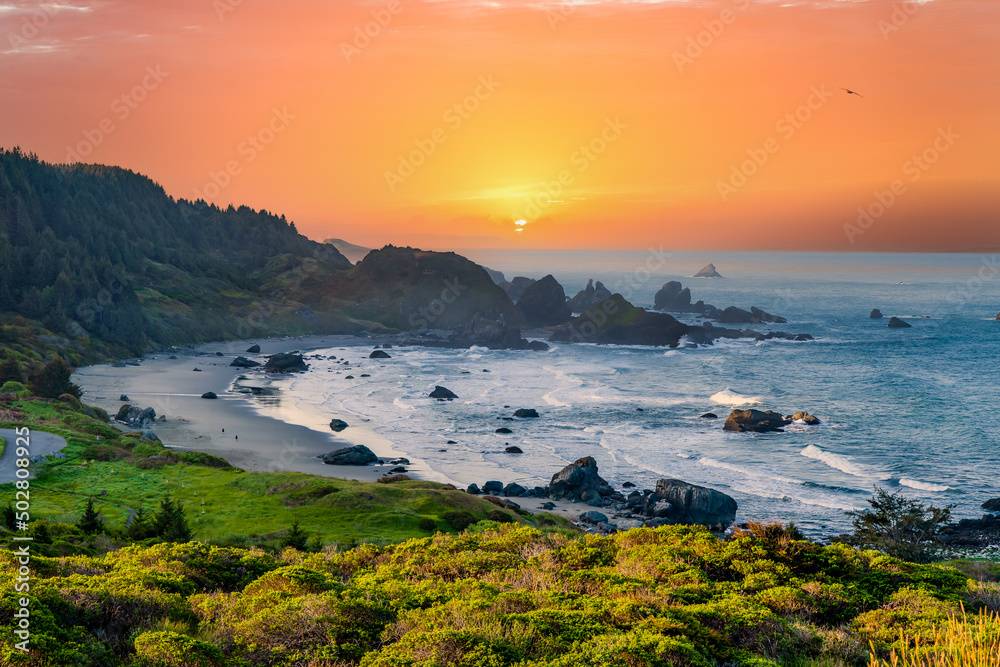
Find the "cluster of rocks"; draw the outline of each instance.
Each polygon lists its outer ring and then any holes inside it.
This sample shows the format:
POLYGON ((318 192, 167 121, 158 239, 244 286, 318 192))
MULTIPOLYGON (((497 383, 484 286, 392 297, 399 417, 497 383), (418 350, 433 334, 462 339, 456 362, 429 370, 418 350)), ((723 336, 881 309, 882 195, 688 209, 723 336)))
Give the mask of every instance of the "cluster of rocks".
MULTIPOLYGON (((690 523, 704 525, 719 531, 724 530, 733 523, 737 509, 736 501, 724 493, 675 479, 662 479, 657 482, 655 489, 633 490, 626 495, 615 489, 599 475, 597 463, 592 457, 583 457, 554 474, 548 486, 528 488, 516 483, 504 484, 493 479, 481 485, 471 484, 466 490, 471 494, 510 498, 531 497, 582 503, 610 511, 612 518, 603 512, 587 511, 580 515, 579 522, 589 527, 605 532, 616 530, 620 524, 653 526, 690 523)), ((557 506, 552 502, 542 505, 543 509, 553 509, 557 506)))
POLYGON ((817 425, 822 422, 819 418, 805 411, 798 411, 790 415, 783 415, 778 412, 753 409, 737 409, 731 411, 723 426, 723 430, 734 432, 753 432, 762 433, 783 431, 784 427, 796 422, 808 425, 817 425))
POLYGON ((701 300, 692 303, 692 296, 689 288, 685 287, 678 281, 669 281, 654 295, 654 308, 658 310, 694 314, 726 324, 737 324, 750 323, 754 324, 769 323, 786 323, 787 319, 769 313, 755 306, 751 306, 749 310, 733 306, 722 309, 701 300))
POLYGON ((155 410, 150 407, 142 408, 129 404, 123 404, 119 409, 115 417, 115 420, 130 427, 138 429, 144 429, 148 426, 156 421, 157 416, 155 410))
POLYGON ((577 293, 569 302, 569 308, 574 313, 581 313, 598 304, 606 299, 611 297, 612 293, 599 280, 595 283, 593 279, 589 279, 585 289, 577 293))
POLYGON ((963 519, 946 527, 943 531, 942 540, 946 546, 964 550, 971 549, 986 549, 1000 544, 1000 497, 985 501, 981 507, 987 512, 979 519, 963 519))

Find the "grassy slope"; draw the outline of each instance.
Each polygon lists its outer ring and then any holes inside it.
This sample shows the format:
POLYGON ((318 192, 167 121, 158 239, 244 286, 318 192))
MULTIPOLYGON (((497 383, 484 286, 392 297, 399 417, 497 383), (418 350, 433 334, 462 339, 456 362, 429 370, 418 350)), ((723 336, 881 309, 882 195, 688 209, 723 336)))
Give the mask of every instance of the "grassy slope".
MULTIPOLYGON (((447 486, 429 482, 409 481, 386 484, 353 482, 297 473, 254 473, 220 466, 221 460, 195 453, 171 451, 118 430, 78 411, 74 406, 65 402, 0 396, 0 410, 18 418, 1 426, 25 425, 67 437, 66 457, 35 466, 36 478, 32 484, 32 515, 66 523, 75 522, 87 497, 93 496, 110 529, 123 527, 129 508, 153 511, 167 493, 184 503, 196 539, 217 543, 267 543, 280 538, 294 519, 325 543, 394 542, 429 533, 428 519, 441 531, 488 518, 537 522, 536 518, 519 515, 447 486)), ((0 497, 12 498, 12 485, 0 486, 0 497)))

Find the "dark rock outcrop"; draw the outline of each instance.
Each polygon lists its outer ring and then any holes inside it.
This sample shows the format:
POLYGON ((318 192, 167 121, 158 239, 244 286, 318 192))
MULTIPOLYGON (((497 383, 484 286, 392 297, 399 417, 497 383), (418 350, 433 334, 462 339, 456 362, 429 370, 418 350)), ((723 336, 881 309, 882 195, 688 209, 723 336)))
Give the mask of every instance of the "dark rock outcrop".
POLYGON ((504 289, 511 300, 515 303, 519 300, 524 293, 535 281, 534 279, 521 276, 513 278, 504 289))
POLYGON ((726 494, 716 490, 691 484, 678 479, 659 479, 652 497, 654 505, 665 502, 670 507, 660 509, 659 516, 677 523, 701 524, 717 530, 723 530, 733 523, 738 506, 735 500, 726 494))
POLYGON ((568 305, 564 289, 553 276, 549 274, 529 286, 517 301, 517 307, 526 323, 530 326, 546 326, 559 324, 565 322, 571 318, 572 314, 568 305))
POLYGON ((871 310, 869 317, 872 319, 882 319, 884 316, 881 310, 877 309, 871 310))
POLYGON ((296 372, 308 370, 308 368, 301 354, 293 352, 287 353, 279 353, 269 357, 265 365, 265 370, 269 372, 296 372))
POLYGON ((1000 514, 1000 498, 994 498, 984 502, 981 507, 988 512, 993 513, 1000 514))
POLYGON ((335 276, 324 288, 331 298, 343 304, 353 317, 400 331, 433 330, 458 331, 477 315, 493 321, 501 316, 512 326, 520 325, 520 315, 503 289, 497 285, 484 268, 468 259, 452 252, 438 252, 388 245, 381 249, 370 251, 351 271, 335 276))
POLYGON ((723 310, 720 315, 716 318, 719 322, 728 324, 747 323, 787 323, 785 318, 771 314, 754 306, 748 311, 734 306, 730 306, 723 310))
POLYGON ((654 295, 654 309, 678 312, 699 312, 692 309, 692 301, 690 289, 685 287, 678 281, 669 281, 654 295))
POLYGON ((505 453, 512 454, 522 454, 523 450, 517 446, 509 446, 505 448, 505 453))
POLYGON ((434 390, 429 394, 429 398, 444 400, 451 400, 459 398, 455 393, 443 386, 435 386, 434 390))
POLYGON ((511 429, 507 427, 500 427, 495 430, 495 433, 500 434, 511 434, 513 433, 512 429, 511 429))
POLYGON ((329 425, 331 429, 335 432, 340 432, 348 428, 349 424, 345 421, 339 418, 335 418, 331 420, 329 425))
POLYGON ((231 367, 246 368, 258 367, 262 365, 258 362, 242 356, 237 356, 230 364, 231 367))
POLYGON ((680 338, 688 333, 690 327, 683 324, 670 315, 648 311, 630 304, 621 294, 615 294, 566 324, 560 326, 553 331, 551 340, 563 342, 588 342, 608 344, 627 344, 675 346, 679 343, 680 338))
POLYGON ((594 510, 590 511, 584 512, 579 515, 578 519, 581 523, 585 523, 594 525, 601 524, 606 524, 609 520, 605 514, 594 510))
POLYGON ((759 433, 781 431, 790 422, 779 413, 771 411, 762 411, 754 409, 746 410, 733 410, 726 419, 723 429, 727 431, 738 432, 755 432, 759 433))
POLYGON ((218 399, 217 393, 210 391, 203 393, 201 396, 202 399, 206 399, 213 400, 218 399))
POLYGON ((523 497, 528 495, 528 491, 522 485, 515 483, 508 483, 503 490, 503 495, 506 497, 523 497))
POLYGON ((718 415, 714 413, 710 412, 700 415, 700 418, 705 419, 717 419, 718 415))
POLYGON ((595 283, 592 279, 588 281, 587 286, 570 300, 568 305, 572 313, 581 313, 613 295, 599 280, 595 283))
POLYGON ((718 272, 716 266, 712 263, 710 263, 704 267, 697 272, 693 277, 710 278, 722 278, 723 276, 718 272))
POLYGON ((357 466, 363 466, 377 463, 379 459, 370 449, 363 445, 355 445, 326 453, 321 457, 324 463, 332 465, 357 466))
POLYGON ((563 499, 587 503, 592 505, 603 506, 607 504, 610 499, 621 495, 616 493, 604 479, 599 476, 597 464, 594 458, 588 456, 580 459, 562 469, 551 478, 549 489, 549 496, 556 500, 563 499))
POLYGON ((156 413, 154 409, 149 407, 143 409, 129 404, 125 404, 120 407, 115 417, 115 420, 131 427, 141 429, 152 423, 156 420, 156 413))
POLYGON ((246 351, 247 353, 256 354, 260 353, 261 349, 259 344, 252 344, 246 351))
POLYGON ((519 418, 539 418, 539 414, 536 409, 530 408, 521 408, 516 410, 513 414, 514 417, 519 418))
POLYGON ((377 349, 370 353, 369 358, 372 359, 388 359, 392 356, 383 350, 377 349))
POLYGON ((478 485, 474 483, 468 485, 467 490, 466 488, 467 493, 474 495, 478 495, 482 493, 482 491, 478 485))
POLYGON ((890 328, 900 329, 907 328, 911 328, 912 325, 897 317, 891 317, 887 325, 889 329, 890 328))

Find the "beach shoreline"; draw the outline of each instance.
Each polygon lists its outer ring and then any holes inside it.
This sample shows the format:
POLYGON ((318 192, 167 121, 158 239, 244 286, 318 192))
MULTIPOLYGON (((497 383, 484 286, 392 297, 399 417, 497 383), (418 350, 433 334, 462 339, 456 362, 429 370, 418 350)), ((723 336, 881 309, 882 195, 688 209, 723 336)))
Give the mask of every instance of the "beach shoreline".
MULTIPOLYGON (((149 428, 169 448, 202 452, 223 458, 235 467, 254 472, 299 472, 338 479, 374 482, 398 466, 389 462, 365 466, 339 466, 322 463, 321 455, 339 448, 363 444, 385 461, 406 457, 406 475, 416 480, 435 481, 465 488, 437 470, 430 463, 407 453, 364 423, 355 423, 340 433, 324 430, 323 423, 336 415, 307 414, 287 404, 275 409, 285 393, 274 385, 293 376, 286 374, 268 375, 229 365, 239 355, 263 361, 267 355, 296 351, 308 358, 329 347, 357 349, 363 358, 382 340, 350 335, 336 335, 215 342, 149 354, 142 358, 79 368, 72 378, 84 389, 83 401, 106 410, 113 416, 126 401, 119 400, 124 394, 129 405, 156 410, 157 420, 149 428), (264 392, 240 393, 249 386, 266 388, 264 392), (204 392, 213 392, 219 397, 213 400, 200 398, 204 392), (260 353, 247 353, 248 347, 259 344, 260 353)), ((575 521, 593 506, 569 501, 556 501, 554 510, 541 507, 548 498, 522 497, 505 499, 532 513, 547 512, 575 521)), ((136 430, 115 421, 118 428, 136 430)))

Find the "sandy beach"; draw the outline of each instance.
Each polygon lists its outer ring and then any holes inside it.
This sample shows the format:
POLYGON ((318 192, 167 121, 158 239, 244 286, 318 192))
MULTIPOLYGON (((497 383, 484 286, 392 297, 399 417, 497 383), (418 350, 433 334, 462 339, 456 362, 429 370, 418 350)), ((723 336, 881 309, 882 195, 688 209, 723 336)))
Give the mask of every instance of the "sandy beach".
MULTIPOLYGON (((397 465, 389 463, 366 466, 336 466, 324 464, 319 457, 338 448, 363 443, 385 460, 408 457, 407 476, 446 483, 451 481, 426 461, 394 448, 394 444, 361 422, 337 434, 328 428, 329 419, 338 415, 298 414, 296 407, 282 402, 281 393, 262 372, 229 366, 234 358, 243 355, 263 362, 267 355, 298 350, 308 358, 313 351, 334 347, 358 350, 349 361, 357 374, 376 341, 354 336, 315 336, 307 337, 214 343, 149 355, 139 360, 79 368, 73 379, 85 390, 83 400, 115 414, 125 402, 119 399, 126 395, 133 406, 154 408, 158 419, 151 428, 167 447, 205 452, 224 458, 233 465, 249 471, 293 471, 358 481, 375 481, 397 465), (261 345, 259 355, 245 352, 253 344, 261 345), (218 394, 215 400, 200 398, 208 391, 218 394), (288 420, 274 416, 278 414, 295 417, 288 420)), ((550 512, 575 520, 580 513, 594 508, 586 505, 562 501, 550 512)), ((543 497, 511 499, 528 512, 542 512, 543 497)), ((496 478, 509 482, 503 470, 496 470, 496 478)))
MULTIPOLYGON (((119 397, 126 395, 130 404, 143 408, 152 406, 159 419, 151 428, 168 447, 201 451, 222 457, 235 466, 252 471, 294 471, 340 478, 373 481, 394 466, 389 464, 364 467, 326 465, 318 458, 327 452, 364 441, 378 456, 395 459, 401 455, 360 429, 354 429, 351 438, 283 421, 263 414, 256 402, 270 397, 239 393, 233 384, 244 375, 249 385, 264 386, 266 381, 261 374, 230 366, 235 356, 244 355, 263 360, 266 355, 297 350, 303 352, 333 345, 368 345, 363 339, 352 337, 305 337, 296 338, 218 343, 151 355, 127 364, 102 364, 79 369, 73 379, 85 389, 83 400, 115 414, 124 402, 119 397), (249 355, 244 351, 253 343, 261 345, 261 355, 249 355), (201 394, 212 391, 219 396, 216 400, 203 399, 201 394)), ((421 478, 421 472, 415 465, 409 474, 421 478)))

